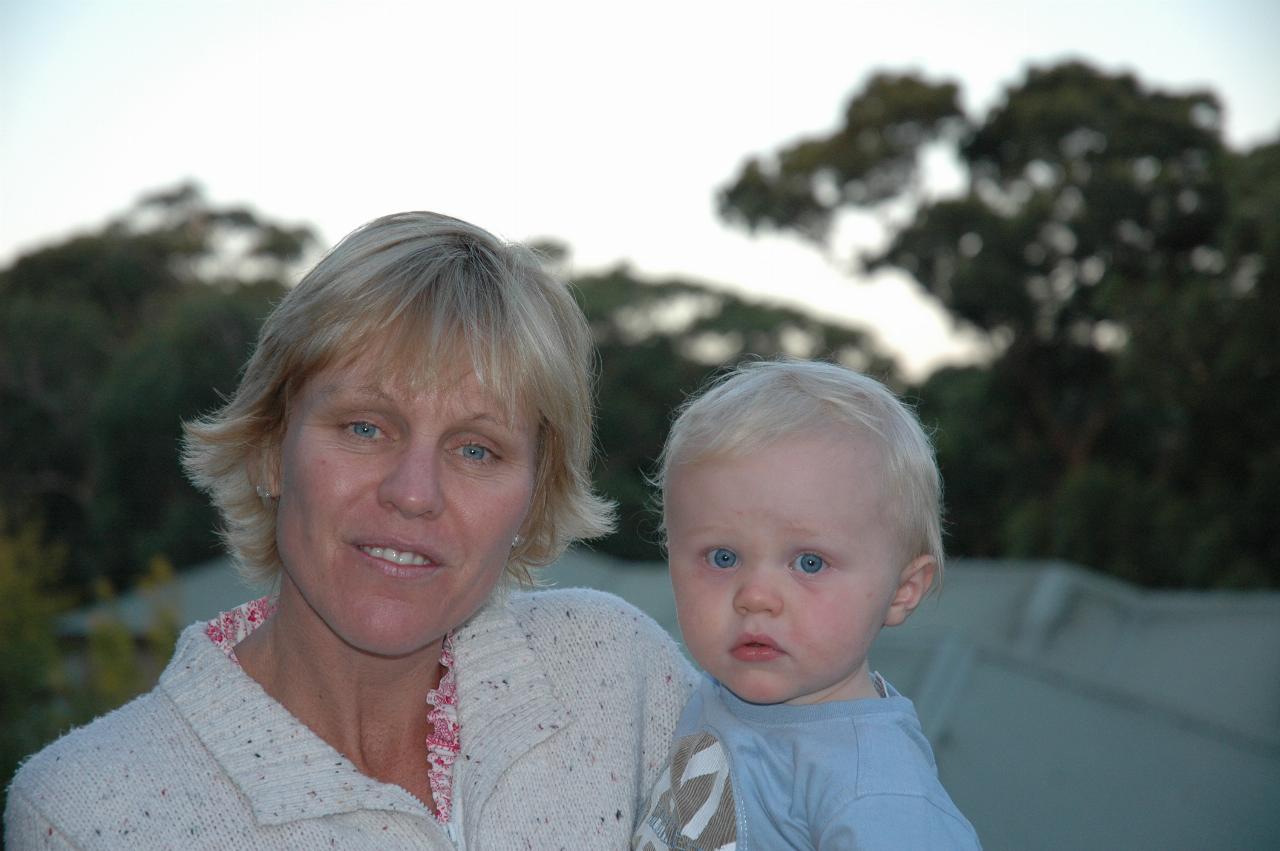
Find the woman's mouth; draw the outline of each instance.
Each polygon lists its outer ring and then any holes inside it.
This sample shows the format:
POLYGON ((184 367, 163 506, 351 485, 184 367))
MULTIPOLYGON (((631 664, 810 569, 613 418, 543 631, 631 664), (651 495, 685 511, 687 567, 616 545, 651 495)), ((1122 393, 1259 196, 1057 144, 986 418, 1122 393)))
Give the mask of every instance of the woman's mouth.
POLYGON ((399 548, 388 545, 357 544, 358 551, 368 559, 367 564, 381 572, 385 576, 398 580, 423 579, 437 575, 444 568, 444 562, 436 555, 410 548, 401 543, 399 548))
POLYGON ((359 549, 371 557, 404 566, 423 566, 431 563, 430 559, 423 554, 411 551, 401 551, 389 547, 360 545, 359 549))

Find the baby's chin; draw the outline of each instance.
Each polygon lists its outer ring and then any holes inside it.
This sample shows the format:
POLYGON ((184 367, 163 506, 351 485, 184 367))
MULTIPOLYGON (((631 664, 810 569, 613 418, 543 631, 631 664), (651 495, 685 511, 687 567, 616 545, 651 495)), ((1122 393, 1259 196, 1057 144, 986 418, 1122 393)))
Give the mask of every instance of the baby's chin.
POLYGON ((739 699, 752 704, 767 705, 818 702, 810 699, 811 695, 799 691, 796 687, 781 683, 761 681, 762 678, 753 678, 732 677, 727 679, 716 679, 739 699))
POLYGON ((800 685, 772 677, 758 676, 730 676, 716 679, 738 698, 749 703, 761 705, 809 705, 839 701, 846 701, 879 696, 869 681, 864 684, 849 680, 828 684, 811 691, 800 685))

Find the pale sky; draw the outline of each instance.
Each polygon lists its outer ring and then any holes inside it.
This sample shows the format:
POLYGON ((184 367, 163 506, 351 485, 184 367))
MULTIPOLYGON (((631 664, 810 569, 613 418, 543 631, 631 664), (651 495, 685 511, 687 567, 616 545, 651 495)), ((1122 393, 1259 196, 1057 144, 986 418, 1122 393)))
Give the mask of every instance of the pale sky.
POLYGON ((875 70, 915 70, 960 81, 971 114, 990 104, 1032 64, 1076 56, 1168 89, 1211 87, 1226 103, 1228 140, 1241 147, 1280 135, 1279 3, 1268 0, 1183 0, 1179 2, 923 2, 652 0, 648 2, 324 2, 296 0, 0 0, 0 266, 32 247, 98 226, 146 192, 194 178, 216 204, 247 203, 266 217, 314 225, 327 245, 372 217, 403 209, 430 209, 468 219, 509 239, 552 237, 570 244, 575 269, 594 271, 624 260, 644 276, 677 275, 812 309, 872 330, 914 375, 966 352, 965 341, 908 280, 888 276, 862 283, 793 237, 750 236, 723 225, 715 215, 714 196, 748 155, 767 153, 799 136, 832 130, 850 94, 875 70))

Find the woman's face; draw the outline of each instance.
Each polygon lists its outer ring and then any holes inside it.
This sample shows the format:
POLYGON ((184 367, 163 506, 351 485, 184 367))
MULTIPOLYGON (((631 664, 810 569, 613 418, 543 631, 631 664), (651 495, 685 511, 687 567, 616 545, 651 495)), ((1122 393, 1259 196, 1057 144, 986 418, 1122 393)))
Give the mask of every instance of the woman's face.
POLYGON ((474 614, 498 581, 530 505, 535 473, 536 435, 528 414, 512 417, 482 390, 470 368, 457 370, 447 386, 406 388, 381 382, 376 355, 364 355, 349 366, 330 368, 312 377, 292 405, 281 458, 276 538, 283 563, 281 605, 299 603, 300 629, 334 634, 352 648, 379 656, 402 657, 438 645, 445 633, 474 614))

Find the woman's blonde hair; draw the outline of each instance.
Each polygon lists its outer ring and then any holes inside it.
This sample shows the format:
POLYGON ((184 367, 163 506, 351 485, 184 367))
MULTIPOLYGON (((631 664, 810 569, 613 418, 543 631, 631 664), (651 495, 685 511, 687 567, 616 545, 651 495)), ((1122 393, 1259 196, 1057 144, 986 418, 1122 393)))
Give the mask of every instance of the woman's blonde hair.
POLYGON ((669 476, 675 467, 714 457, 739 456, 793 434, 853 430, 877 440, 885 453, 888 496, 897 502, 889 516, 896 518, 906 559, 928 554, 934 558, 940 583, 944 557, 942 538, 942 484, 931 443, 913 411, 879 380, 829 362, 785 360, 746 362, 715 378, 709 386, 686 402, 677 413, 660 458, 655 481, 665 507, 669 476))
POLYGON ((274 579, 282 566, 276 543, 276 501, 260 498, 255 488, 278 472, 280 447, 287 429, 291 403, 314 374, 368 354, 383 359, 387 379, 422 383, 444 378, 466 357, 479 382, 508 412, 529 411, 537 424, 538 458, 530 510, 506 569, 513 577, 529 583, 529 568, 553 562, 572 541, 606 534, 612 527, 612 505, 593 492, 590 480, 594 358, 587 321, 565 284, 548 273, 528 248, 506 243, 468 222, 429 212, 408 212, 382 217, 356 230, 334 247, 279 303, 265 321, 236 391, 220 410, 185 424, 182 462, 191 480, 210 495, 223 520, 222 536, 246 578, 257 583, 274 579))

